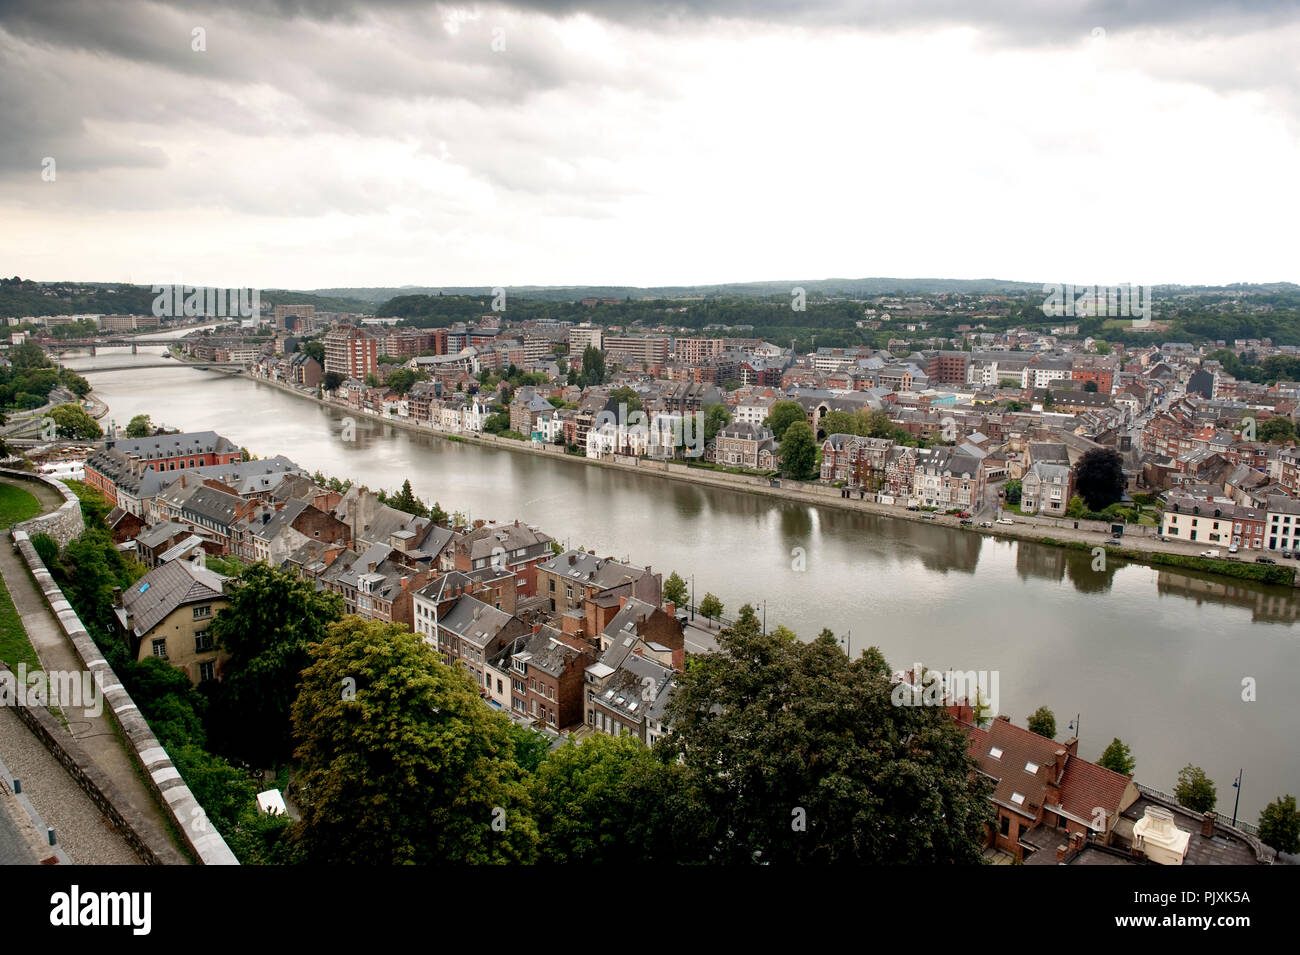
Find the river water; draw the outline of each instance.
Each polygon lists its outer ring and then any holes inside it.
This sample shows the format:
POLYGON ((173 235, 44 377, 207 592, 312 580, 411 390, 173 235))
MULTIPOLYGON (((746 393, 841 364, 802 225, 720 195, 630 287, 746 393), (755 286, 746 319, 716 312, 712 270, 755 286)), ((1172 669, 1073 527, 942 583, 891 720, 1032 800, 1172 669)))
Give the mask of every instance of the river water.
POLYGON ((1129 564, 1093 572, 1090 556, 1029 543, 1012 543, 912 522, 793 503, 554 459, 447 441, 360 418, 355 441, 341 440, 343 414, 249 379, 180 367, 156 368, 160 349, 141 349, 138 356, 111 350, 66 361, 86 375, 120 427, 138 412, 184 430, 216 430, 258 456, 286 455, 308 470, 394 490, 408 477, 418 496, 477 518, 533 522, 563 542, 694 579, 697 601, 711 590, 732 614, 744 601, 765 608, 768 627, 783 624, 809 638, 827 626, 858 649, 877 644, 896 670, 920 662, 929 668, 997 672, 998 708, 1021 724, 1041 704, 1055 711, 1059 738, 1068 738, 1067 723, 1080 716, 1080 755, 1095 761, 1114 736, 1134 751, 1137 781, 1169 792, 1184 764, 1200 765, 1217 785, 1220 811, 1232 815, 1237 772, 1244 768, 1240 818, 1256 824, 1260 809, 1279 794, 1300 792, 1300 704, 1287 685, 1288 673, 1300 677, 1300 601, 1292 590, 1129 564), (1243 700, 1243 681, 1255 681, 1254 701, 1243 700))

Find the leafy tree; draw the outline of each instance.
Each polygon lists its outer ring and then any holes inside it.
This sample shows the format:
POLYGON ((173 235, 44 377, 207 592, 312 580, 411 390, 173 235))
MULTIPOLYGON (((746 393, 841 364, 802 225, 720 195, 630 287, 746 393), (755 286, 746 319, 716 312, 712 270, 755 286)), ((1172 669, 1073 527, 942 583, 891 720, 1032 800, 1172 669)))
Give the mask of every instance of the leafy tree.
POLYGON ((787 476, 799 480, 809 480, 816 476, 817 468, 817 445, 811 428, 805 421, 799 420, 787 426, 781 445, 781 472, 787 476))
POLYGON ((69 403, 56 406, 49 410, 48 415, 54 420, 58 435, 63 438, 80 439, 94 439, 102 436, 103 432, 98 423, 79 405, 69 403))
POLYGON ((663 584, 663 598, 665 602, 671 602, 678 607, 686 606, 690 600, 686 581, 674 570, 663 584))
POLYGON ((1098 392, 1098 386, 1096 382, 1090 380, 1085 382, 1084 387, 1084 391, 1090 393, 1094 393, 1098 392))
POLYGON ((1296 428, 1290 419, 1279 416, 1273 416, 1262 422, 1257 429, 1257 439, 1262 442, 1271 443, 1287 443, 1296 439, 1296 428))
POLYGON ((626 404, 627 410, 629 414, 635 411, 642 411, 644 407, 640 398, 634 389, 629 386, 624 386, 610 391, 610 398, 617 404, 626 404))
POLYGON ((709 591, 701 601, 698 608, 700 614, 710 620, 715 620, 720 617, 724 609, 722 602, 713 594, 709 591))
POLYGON ((328 638, 310 648, 312 658, 293 708, 300 769, 299 801, 303 811, 302 842, 309 861, 330 864, 527 863, 533 859, 538 832, 525 806, 527 796, 508 717, 484 706, 466 669, 443 664, 435 651, 405 628, 349 616, 332 626, 328 638))
POLYGON ((390 373, 385 380, 385 385, 401 396, 407 394, 412 386, 418 379, 416 372, 407 368, 399 368, 390 373))
POLYGON ((387 505, 404 512, 422 517, 429 517, 430 509, 414 494, 408 477, 404 482, 400 490, 397 494, 387 497, 384 501, 387 505))
POLYGON ((316 361, 323 366, 325 359, 325 347, 323 341, 306 341, 299 343, 299 350, 316 361))
POLYGON ((1212 811, 1217 803, 1217 796, 1215 786, 1202 769, 1189 764, 1180 770, 1174 792, 1175 797, 1180 804, 1193 811, 1202 813, 1212 811))
POLYGON ((1083 518, 1088 512, 1088 508, 1083 498, 1076 494, 1071 496, 1065 511, 1066 516, 1075 519, 1083 518))
POLYGON ((660 760, 634 736, 597 734, 577 744, 571 740, 547 756, 529 781, 532 809, 538 825, 540 861, 565 864, 640 863, 676 864, 703 861, 702 822, 686 781, 687 770, 677 763, 660 760))
POLYGON ((1266 844, 1281 852, 1293 854, 1300 851, 1300 814, 1297 810, 1297 802, 1295 797, 1288 794, 1273 801, 1262 811, 1259 823, 1259 838, 1266 844))
POLYGON ((1054 713, 1045 706, 1041 706, 1028 718, 1027 727, 1030 731, 1050 739, 1054 739, 1056 735, 1056 727, 1054 713))
POLYGON ((309 663, 309 646, 324 641, 330 624, 343 616, 343 597, 330 591, 317 591, 313 581, 295 576, 260 562, 245 569, 239 578, 226 585, 230 604, 218 612, 208 631, 216 642, 230 654, 217 697, 215 718, 209 728, 220 749, 263 766, 287 758, 293 750, 291 708, 301 673, 309 663))
POLYGON ((1018 505, 1022 497, 1022 482, 1018 479, 1011 479, 1006 482, 1004 486, 1005 501, 1007 505, 1018 505))
POLYGON ((91 387, 87 379, 68 368, 61 368, 59 372, 59 382, 66 388, 79 398, 83 398, 91 391, 91 387))
POLYGON ((581 382, 583 386, 591 386, 603 384, 606 376, 605 355, 601 350, 592 345, 588 345, 584 349, 582 356, 581 382))
POLYGON ((1089 450, 1077 462, 1074 469, 1074 479, 1077 492, 1081 495, 1091 511, 1100 511, 1121 499, 1125 490, 1122 457, 1114 449, 1102 447, 1089 450))
POLYGON ((860 421, 859 427, 856 433, 865 437, 884 438, 889 437, 894 426, 887 413, 882 410, 873 410, 863 416, 859 413, 864 420, 860 421))
POLYGON ((153 426, 151 418, 148 414, 139 414, 132 417, 125 430, 125 436, 129 438, 141 438, 149 436, 153 433, 153 426))
POLYGON ((1135 761, 1128 746, 1117 738, 1113 738, 1112 743, 1107 746, 1097 764, 1122 775, 1132 775, 1135 767, 1135 761))
POLYGON ((843 411, 830 411, 822 420, 821 425, 827 435, 838 434, 845 434, 854 435, 858 433, 857 429, 859 424, 858 417, 854 414, 843 411))
POLYGON ((797 402, 789 401, 781 401, 773 404, 769 412, 766 423, 768 428, 772 431, 774 438, 779 442, 783 439, 787 428, 795 422, 806 422, 806 416, 802 407, 797 402))
POLYGON ((732 415, 726 407, 720 403, 712 403, 704 407, 704 421, 705 425, 704 436, 705 442, 712 441, 718 432, 732 420, 732 415))
POLYGON ((761 622, 752 604, 746 603, 739 610, 735 626, 740 627, 750 628, 761 627, 761 622))
POLYGON ((324 390, 328 392, 334 392, 341 386, 346 379, 344 375, 335 371, 328 371, 323 376, 322 383, 324 390))
POLYGON ((717 863, 977 863, 992 810, 988 783, 972 770, 967 737, 940 707, 893 706, 891 681, 867 655, 851 662, 831 637, 805 643, 739 626, 721 632, 718 651, 703 657, 685 673, 668 706, 673 732, 662 744, 666 757, 681 759, 701 809, 697 816, 707 828, 708 860, 717 863))

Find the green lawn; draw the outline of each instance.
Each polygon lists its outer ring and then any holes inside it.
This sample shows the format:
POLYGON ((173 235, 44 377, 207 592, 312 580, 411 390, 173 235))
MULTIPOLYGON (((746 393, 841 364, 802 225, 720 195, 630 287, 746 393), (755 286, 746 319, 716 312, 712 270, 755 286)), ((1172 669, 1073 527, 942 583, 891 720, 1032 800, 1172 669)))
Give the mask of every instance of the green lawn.
POLYGON ((0 658, 12 669, 16 669, 19 663, 26 663, 29 672, 40 668, 39 659, 30 643, 21 619, 3 583, 0 581, 0 658))
POLYGON ((5 528, 29 519, 41 513, 41 505, 35 497, 26 491, 9 484, 0 483, 0 528, 5 528))
MULTIPOLYGON (((21 619, 4 585, 0 581, 0 659, 13 668, 24 661, 30 670, 39 669, 39 660, 29 641, 21 619)), ((38 500, 28 492, 9 484, 0 483, 0 528, 5 528, 38 515, 42 510, 38 500)), ((9 541, 3 541, 0 546, 6 546, 9 541)))

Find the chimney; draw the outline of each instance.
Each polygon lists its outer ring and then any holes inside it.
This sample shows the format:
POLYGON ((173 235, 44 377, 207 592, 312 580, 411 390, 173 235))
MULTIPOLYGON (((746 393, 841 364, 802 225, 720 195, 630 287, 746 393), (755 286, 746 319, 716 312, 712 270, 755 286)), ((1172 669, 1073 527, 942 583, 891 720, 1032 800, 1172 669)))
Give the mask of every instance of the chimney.
POLYGON ((1059 782, 1063 773, 1067 757, 1067 750, 1063 748, 1055 750, 1054 758, 1055 772, 1054 781, 1059 782))
POLYGON ((1083 848, 1085 841, 1085 834, 1081 832, 1073 832, 1070 837, 1070 848, 1074 851, 1079 851, 1083 848))
POLYGON ((624 607, 628 599, 626 596, 619 596, 619 605, 620 611, 624 607))
POLYGON ((115 606, 119 607, 123 606, 123 594, 121 586, 113 586, 113 601, 115 606))
POLYGON ((676 607, 673 601, 666 601, 664 607, 666 613, 670 616, 676 617, 675 616, 676 607))
POLYGON ((1201 831, 1202 836, 1206 838, 1213 838, 1216 821, 1216 813, 1212 811, 1204 813, 1202 820, 1201 831))
POLYGON ((402 591, 406 591, 408 587, 408 582, 409 578, 406 576, 402 576, 400 579, 400 586, 402 591))
POLYGON ((568 557, 568 562, 571 567, 576 563, 576 555, 570 554, 568 557))
POLYGON ((1056 850, 1056 859, 1058 863, 1063 863, 1068 848, 1066 844, 1059 844, 1056 850))

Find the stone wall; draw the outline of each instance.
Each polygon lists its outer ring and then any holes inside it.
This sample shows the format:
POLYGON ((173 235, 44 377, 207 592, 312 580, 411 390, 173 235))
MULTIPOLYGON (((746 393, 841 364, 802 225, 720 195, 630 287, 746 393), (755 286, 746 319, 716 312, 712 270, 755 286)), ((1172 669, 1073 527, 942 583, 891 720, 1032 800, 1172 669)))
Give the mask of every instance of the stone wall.
POLYGON ((7 477, 42 483, 56 490, 64 498, 64 503, 56 510, 15 525, 15 530, 25 531, 30 536, 41 532, 56 540, 61 548, 82 534, 85 528, 79 498, 61 481, 32 472, 18 471, 10 469, 0 469, 0 473, 7 477))
POLYGON ((105 659, 37 553, 27 532, 15 528, 12 533, 15 544, 65 634, 97 686, 122 733, 129 751, 143 769, 145 777, 158 798, 158 802, 200 862, 207 865, 237 865, 238 861, 193 795, 118 678, 105 659))
MULTIPOLYGON (((145 864, 185 864, 185 859, 156 827, 141 815, 120 792, 115 783, 98 768, 77 741, 53 718, 45 707, 28 707, 20 694, 14 704, 17 714, 39 740, 64 767, 73 779, 99 809, 113 828, 119 832, 145 864)), ((9 670, 0 660, 0 671, 9 670)))

